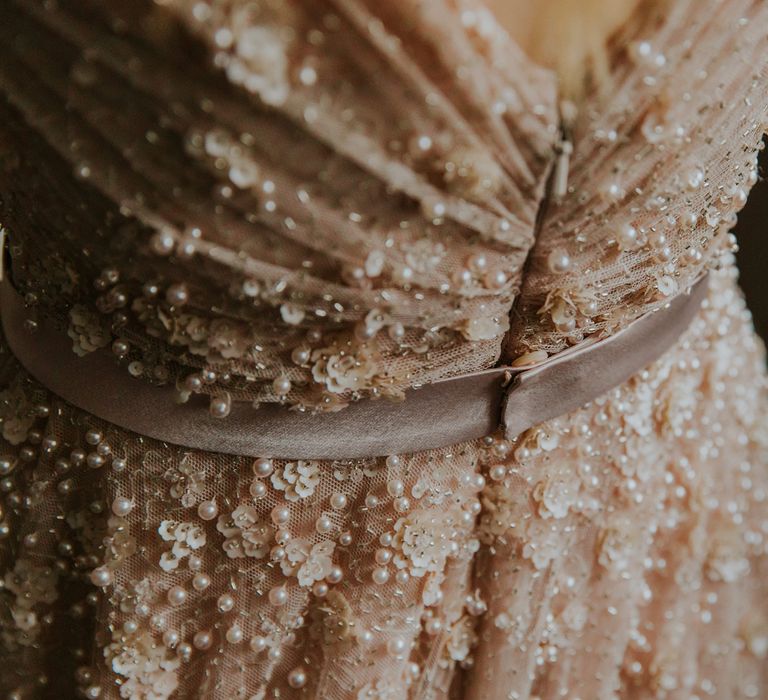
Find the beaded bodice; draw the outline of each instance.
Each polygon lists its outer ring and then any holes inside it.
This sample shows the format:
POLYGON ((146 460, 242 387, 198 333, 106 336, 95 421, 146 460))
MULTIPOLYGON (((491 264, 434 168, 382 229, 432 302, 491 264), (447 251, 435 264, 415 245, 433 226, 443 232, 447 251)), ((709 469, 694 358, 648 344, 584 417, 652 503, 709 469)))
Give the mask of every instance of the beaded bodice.
POLYGON ((377 3, 342 0, 324 3, 56 3, 11 3, 2 11, 7 40, 3 53, 4 120, 13 143, 4 170, 3 224, 10 233, 14 280, 40 313, 58 315, 79 354, 108 347, 132 375, 178 386, 179 395, 209 394, 213 413, 224 416, 232 399, 283 402, 297 408, 336 410, 358 397, 383 395, 399 399, 410 386, 492 365, 528 352, 552 352, 593 333, 609 333, 685 288, 728 244, 723 242, 755 176, 755 156, 766 117, 759 95, 765 70, 759 2, 703 14, 697 2, 678 2, 666 17, 647 16, 619 56, 608 86, 580 107, 559 106, 554 75, 530 63, 480 4, 462 1, 377 3), (546 179, 564 180, 565 150, 573 150, 567 192, 546 196, 546 179), (41 52, 30 36, 43 37, 49 50, 41 52))

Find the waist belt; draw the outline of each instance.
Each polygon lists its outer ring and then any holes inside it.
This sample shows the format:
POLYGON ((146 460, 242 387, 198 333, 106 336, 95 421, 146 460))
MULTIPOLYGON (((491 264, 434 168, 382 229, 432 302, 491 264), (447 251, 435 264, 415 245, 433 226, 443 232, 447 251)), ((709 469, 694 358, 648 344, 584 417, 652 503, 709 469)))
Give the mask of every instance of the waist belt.
POLYGON ((72 352, 69 338, 49 321, 41 320, 33 333, 28 328, 25 302, 6 279, 0 290, 0 312, 7 343, 23 367, 42 385, 71 404, 99 418, 148 437, 189 448, 239 455, 313 459, 353 459, 404 453, 445 446, 488 435, 500 428, 510 438, 537 424, 574 410, 623 382, 657 358, 675 342, 694 318, 706 293, 706 278, 699 279, 687 293, 674 297, 667 305, 642 317, 614 335, 601 340, 588 340, 552 356, 532 368, 497 367, 434 382, 408 391, 404 401, 394 402, 384 399, 355 401, 339 412, 317 414, 293 411, 276 404, 255 408, 248 402, 235 402, 227 419, 211 417, 204 396, 194 396, 186 403, 178 404, 173 386, 159 387, 130 376, 107 351, 95 351, 81 358, 72 352))

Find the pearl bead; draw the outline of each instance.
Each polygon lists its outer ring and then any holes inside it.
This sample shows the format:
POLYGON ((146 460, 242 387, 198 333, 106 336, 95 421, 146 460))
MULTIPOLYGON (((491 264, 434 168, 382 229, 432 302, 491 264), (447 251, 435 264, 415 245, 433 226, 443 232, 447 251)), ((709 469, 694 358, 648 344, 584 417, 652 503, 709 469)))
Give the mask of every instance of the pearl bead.
POLYGON ((341 582, 343 578, 343 572, 341 568, 337 566, 333 566, 326 577, 326 580, 331 584, 337 584, 341 582))
POLYGON ((235 603, 234 599, 231 595, 227 594, 222 594, 218 599, 217 603, 218 609, 222 612, 228 612, 232 610, 235 603))
POLYGON ((410 574, 404 569, 400 569, 397 573, 395 577, 396 582, 400 585, 404 585, 409 582, 410 578, 410 574))
POLYGON ((500 289, 508 282, 508 275, 502 270, 494 270, 485 274, 483 280, 486 287, 490 289, 500 289))
POLYGON ((624 193, 621 185, 616 182, 609 182, 602 187, 600 191, 601 196, 606 200, 610 202, 617 202, 623 197, 624 193))
POLYGON ((500 481, 504 479, 507 473, 507 469, 505 465, 501 464, 492 466, 489 472, 490 478, 494 481, 500 481))
POLYGON ((405 329, 404 325, 400 322, 395 322, 387 328, 387 333, 390 338, 395 341, 400 341, 405 335, 405 329))
POLYGON ((378 497, 370 493, 365 500, 365 505, 370 509, 374 509, 379 505, 379 501, 378 497))
POLYGON ((347 505, 347 498, 345 494, 337 492, 332 495, 330 501, 331 505, 334 510, 343 510, 347 505))
POLYGON ((382 546, 387 547, 391 546, 393 541, 393 537, 391 533, 381 533, 383 534, 379 537, 379 541, 382 546))
POLYGON ((89 468, 93 469, 97 469, 101 467, 105 464, 105 459, 100 455, 96 452, 92 452, 87 455, 86 461, 89 468))
POLYGON ((638 243, 638 233, 635 227, 630 224, 626 223, 620 226, 616 236, 619 247, 624 250, 633 248, 638 243))
POLYGON ((260 653, 267 649, 267 640, 262 636, 254 636, 250 641, 249 645, 251 650, 256 653, 260 653))
POLYGON ((387 564, 391 561, 392 557, 392 550, 384 548, 378 548, 375 553, 375 559, 378 564, 383 566, 387 564))
POLYGON ((267 477, 272 473, 273 469, 273 463, 271 459, 265 458, 258 458, 253 464, 253 471, 256 476, 263 477, 267 477))
POLYGON ((408 511, 410 507, 410 500, 406 497, 401 497, 395 499, 393 503, 393 507, 396 512, 400 513, 404 513, 408 511))
POLYGON ((260 499, 266 496, 268 491, 266 484, 256 478, 251 484, 249 491, 251 495, 254 499, 260 499))
POLYGON ((211 500, 207 500, 200 503, 197 510, 200 518, 207 521, 214 519, 218 514, 218 507, 215 501, 211 500))
POLYGON ((203 591, 210 585, 211 581, 208 575, 202 573, 198 573, 193 577, 192 584, 193 588, 197 591, 203 591))
POLYGON ((372 577, 373 581, 378 585, 383 585, 389 580, 390 574, 387 568, 381 567, 377 567, 373 569, 372 577))
POLYGON ((321 581, 315 583, 312 590, 314 595, 319 598, 323 598, 327 595, 329 591, 329 587, 327 583, 321 581))
POLYGON ((189 293, 185 283, 178 283, 170 286, 166 292, 166 301, 173 306, 184 306, 189 300, 189 293))
POLYGON ((387 642, 387 650, 390 655, 396 658, 401 658, 407 651, 409 646, 406 640, 400 637, 394 637, 387 642))
POLYGON ((227 393, 223 393, 211 397, 209 407, 209 411, 212 416, 218 418, 224 418, 228 416, 231 410, 231 396, 227 393))
POLYGON ((399 497, 403 495, 404 491, 404 485, 402 481, 398 479, 392 479, 387 484, 387 490, 390 496, 395 497, 399 497))
POLYGON ((172 252, 176 241, 174 234, 168 230, 163 230, 154 234, 150 240, 150 248, 155 254, 163 256, 168 255, 172 252))
POLYGON ((291 380, 285 376, 279 376, 273 380, 272 385, 273 390, 276 395, 280 397, 287 395, 290 391, 292 386, 291 380))
POLYGON ((163 642, 166 647, 171 648, 175 648, 179 641, 179 637, 178 633, 172 630, 167 630, 163 635, 163 642))
POLYGON ((389 455, 386 459, 385 463, 388 468, 398 468, 401 464, 401 458, 397 455, 389 455))
POLYGON ((353 541, 353 537, 351 533, 347 532, 343 532, 339 537, 339 544, 345 547, 347 547, 351 545, 353 541))
POLYGON ((191 392, 195 393, 200 391, 203 385, 203 381, 200 375, 196 373, 187 376, 184 380, 184 385, 187 390, 191 392))
POLYGON ((187 597, 187 593, 182 587, 177 585, 170 588, 167 593, 167 599, 170 604, 174 606, 182 605, 186 601, 187 597))
POLYGON ((200 650, 204 650, 209 649, 213 642, 212 635, 207 631, 199 631, 194 635, 193 640, 193 644, 196 649, 200 650))
POLYGON ((310 349, 302 346, 294 348, 291 354, 291 358, 294 363, 300 366, 302 366, 309 362, 311 354, 310 349))
POLYGON ((443 626, 442 621, 436 618, 432 617, 426 622, 425 626, 425 630, 428 635, 433 636, 439 634, 442 630, 443 626))
POLYGON ((481 273, 486 270, 487 266, 487 257, 481 253, 477 253, 470 256, 467 260, 467 265, 471 271, 477 273, 481 273))
POLYGON ((288 683, 291 687, 295 689, 299 689, 305 686, 307 679, 306 673, 303 668, 297 667, 291 671, 288 675, 288 683))
POLYGON ((275 506, 271 512, 271 518, 274 524, 279 525, 285 524, 289 521, 290 517, 290 509, 286 506, 278 505, 280 506, 275 506))
POLYGON ((692 168, 685 177, 685 183, 689 190, 694 190, 700 187, 704 181, 704 172, 699 168, 692 168))
POLYGON ((112 470, 117 473, 124 471, 127 466, 127 461, 124 459, 115 457, 112 461, 112 470))
POLYGON ((325 516, 321 516, 321 517, 317 519, 315 526, 316 531, 320 534, 327 534, 333 527, 333 523, 329 517, 325 516))
POLYGON ((91 429, 87 431, 85 435, 85 441, 90 445, 94 446, 98 444, 103 439, 103 435, 100 431, 91 429))
POLYGON ((178 645, 177 653, 183 660, 188 661, 191 656, 192 652, 192 648, 190 644, 184 642, 178 645))
POLYGON ((548 266, 551 272, 559 274, 563 273, 569 270, 571 266, 571 258, 565 250, 561 249, 554 249, 549 255, 547 260, 548 266))
POLYGON ((115 516, 122 517, 127 516, 132 510, 134 504, 131 500, 125 497, 116 497, 113 502, 111 508, 115 516))
POLYGON ((225 635, 227 642, 234 644, 240 643, 243 639, 243 633, 240 627, 235 625, 228 629, 225 635))
POLYGON ((113 580, 112 572, 104 566, 102 566, 93 570, 90 575, 90 580, 92 584, 98 587, 105 587, 111 584, 113 580))
POLYGON ((287 530, 283 529, 278 529, 275 534, 275 540, 278 544, 283 545, 288 543, 292 537, 291 533, 287 530))
POLYGON ((285 605, 288 601, 288 594, 286 590, 283 586, 274 586, 269 592, 268 597, 271 604, 277 607, 285 605))
POLYGON ((470 270, 462 268, 453 273, 452 278, 453 282, 460 288, 463 287, 468 286, 472 283, 473 279, 472 273, 470 270))

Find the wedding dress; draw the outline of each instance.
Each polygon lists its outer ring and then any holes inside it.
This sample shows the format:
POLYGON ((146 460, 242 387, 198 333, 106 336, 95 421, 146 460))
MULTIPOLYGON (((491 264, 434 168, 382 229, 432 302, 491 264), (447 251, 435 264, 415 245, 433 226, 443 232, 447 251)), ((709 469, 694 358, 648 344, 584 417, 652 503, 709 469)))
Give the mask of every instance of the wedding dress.
POLYGON ((764 355, 736 284, 731 227, 757 176, 756 158, 768 121, 768 4, 759 0, 672 0, 637 18, 613 39, 607 78, 576 106, 562 99, 554 73, 533 63, 476 0, 124 0, 7 0, 0 5, 0 222, 7 240, 6 276, 23 299, 26 333, 53 322, 81 357, 107 353, 134 381, 175 388, 178 402, 207 399, 223 430, 234 404, 275 405, 325 416, 361 400, 406 401, 413 387, 502 364, 539 362, 588 338, 608 337, 684 293, 708 270, 708 298, 677 345, 628 381, 582 407, 508 439, 501 433, 440 448, 361 459, 299 459, 297 454, 237 455, 226 447, 207 451, 150 438, 91 415, 47 389, 4 344, 1 359, 0 687, 8 698, 479 699, 768 698, 768 443, 764 355))

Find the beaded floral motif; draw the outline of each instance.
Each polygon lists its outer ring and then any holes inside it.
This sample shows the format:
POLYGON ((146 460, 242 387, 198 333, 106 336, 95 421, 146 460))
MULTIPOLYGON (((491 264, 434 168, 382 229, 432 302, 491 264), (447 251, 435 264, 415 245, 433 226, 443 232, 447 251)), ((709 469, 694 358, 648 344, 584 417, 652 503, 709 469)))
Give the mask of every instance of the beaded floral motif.
POLYGON ((206 534, 198 525, 187 522, 179 522, 166 520, 161 522, 158 533, 164 541, 173 543, 171 551, 162 553, 159 564, 164 571, 171 571, 176 569, 184 558, 189 556, 194 551, 206 545, 206 534))
POLYGON ((237 507, 230 515, 219 515, 216 528, 226 539, 222 546, 228 557, 232 558, 251 557, 259 559, 264 558, 269 550, 269 546, 272 536, 272 528, 261 520, 258 511, 252 506, 245 505, 237 507))
POLYGON ((319 479, 319 466, 317 462, 300 460, 286 463, 281 472, 276 471, 272 474, 271 481, 274 488, 284 492, 286 500, 294 502, 310 497, 314 492, 319 479))
POLYGON ((326 389, 333 393, 343 393, 349 391, 355 391, 368 386, 369 380, 377 374, 377 366, 369 349, 363 348, 358 352, 343 351, 336 347, 328 347, 315 350, 311 356, 312 364, 312 375, 315 381, 325 385, 326 389))
POLYGON ((73 341, 73 351, 81 357, 106 346, 111 341, 111 335, 105 327, 102 317, 82 305, 74 305, 69 313, 70 319, 68 334, 73 341))
POLYGON ((452 538, 454 525, 451 515, 439 514, 429 511, 416 511, 405 517, 399 518, 394 525, 394 534, 393 546, 400 552, 394 561, 399 568, 407 568, 411 575, 421 577, 430 572, 438 572, 442 570, 448 557, 456 552, 456 546, 452 538))
POLYGON ((284 575, 289 576, 295 576, 299 585, 307 587, 318 581, 321 581, 329 575, 333 566, 333 553, 336 545, 330 541, 325 541, 312 545, 306 541, 294 539, 287 544, 285 550, 285 556, 281 562, 281 568, 284 575))
POLYGON ((21 558, 16 561, 13 569, 6 573, 2 581, 5 601, 3 616, 10 615, 9 624, 2 624, 2 636, 5 644, 11 647, 18 645, 25 646, 33 645, 41 631, 41 615, 45 610, 45 606, 54 603, 59 595, 57 587, 59 576, 56 570, 48 566, 41 566, 28 559, 21 558))
POLYGON ((120 687, 120 697, 147 700, 168 700, 178 687, 177 672, 181 666, 181 660, 169 654, 167 649, 159 643, 147 632, 126 633, 116 631, 111 642, 104 650, 104 655, 113 670, 123 681, 120 687))
POLYGON ((0 393, 0 420, 2 424, 2 437, 13 445, 21 444, 26 440, 30 429, 35 421, 35 416, 32 410, 32 404, 20 381, 14 381, 0 393))

